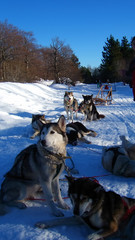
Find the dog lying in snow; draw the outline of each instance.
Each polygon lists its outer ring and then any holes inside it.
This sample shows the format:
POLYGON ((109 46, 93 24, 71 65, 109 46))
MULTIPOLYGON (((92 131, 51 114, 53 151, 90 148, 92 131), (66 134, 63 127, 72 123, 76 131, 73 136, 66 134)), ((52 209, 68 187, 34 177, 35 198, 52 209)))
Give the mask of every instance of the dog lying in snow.
POLYGON ((128 141, 125 137, 126 136, 120 136, 121 142, 122 140, 122 145, 113 147, 103 147, 102 156, 102 164, 105 169, 111 172, 116 175, 121 175, 127 177, 135 177, 135 144, 132 143, 128 141))
POLYGON ((33 130, 34 130, 34 133, 31 137, 31 139, 35 138, 36 136, 40 135, 41 130, 44 124, 49 123, 50 123, 50 120, 46 120, 45 117, 45 115, 43 114, 32 114, 32 122, 31 122, 33 130))
POLYGON ((85 140, 85 136, 89 136, 96 137, 97 135, 97 133, 95 131, 88 129, 80 122, 72 122, 66 125, 66 132, 68 139, 68 143, 73 145, 77 145, 78 140, 88 144, 92 143, 86 139, 85 140))
MULTIPOLYGON (((99 240, 103 239, 107 237, 112 237, 112 234, 116 233, 117 234, 121 227, 123 223, 126 224, 135 210, 135 199, 128 198, 126 197, 122 197, 118 194, 112 191, 107 191, 100 185, 96 179, 90 178, 76 178, 67 176, 69 188, 68 186, 68 195, 70 199, 73 206, 73 212, 74 216, 69 217, 65 218, 57 219, 45 222, 37 223, 36 226, 43 229, 45 228, 57 226, 62 225, 66 225, 83 224, 88 226, 92 228, 97 230, 93 233, 88 235, 87 239, 92 240, 99 240), (127 215, 132 208, 134 210, 130 211, 131 215, 127 215)), ((125 238, 123 239, 133 240, 134 238, 125 238)), ((131 236, 130 232, 127 234, 131 236)), ((135 237, 135 232, 133 236, 135 237)), ((125 232, 125 227, 124 230, 125 232)))

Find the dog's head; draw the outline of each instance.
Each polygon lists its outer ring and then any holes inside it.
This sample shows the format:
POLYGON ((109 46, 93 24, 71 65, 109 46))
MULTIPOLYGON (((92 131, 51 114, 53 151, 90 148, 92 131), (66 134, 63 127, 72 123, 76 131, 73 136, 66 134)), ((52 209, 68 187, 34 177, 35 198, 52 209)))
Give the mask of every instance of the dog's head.
POLYGON ((68 139, 68 143, 73 145, 76 146, 77 145, 78 135, 79 133, 73 128, 69 126, 69 128, 67 125, 66 131, 68 139))
POLYGON ((47 122, 45 118, 45 115, 43 114, 32 114, 32 123, 39 120, 41 123, 46 124, 47 122))
POLYGON ((91 95, 82 95, 84 100, 85 105, 86 104, 90 104, 93 103, 93 99, 91 98, 93 98, 93 94, 91 95))
POLYGON ((88 216, 87 215, 92 209, 95 205, 99 199, 99 195, 101 191, 104 191, 103 187, 98 183, 96 179, 92 178, 75 178, 67 176, 66 177, 68 180, 68 195, 70 199, 73 206, 73 211, 74 215, 78 215, 84 217, 88 216))
POLYGON ((82 136, 79 131, 79 126, 78 128, 76 121, 75 123, 71 122, 72 123, 68 123, 66 126, 66 131, 68 139, 68 143, 73 145, 76 146, 79 138, 83 137, 82 136))
POLYGON ((66 124, 65 117, 62 115, 59 119, 57 123, 48 123, 44 125, 41 131, 40 137, 40 141, 39 141, 41 146, 46 149, 54 153, 61 154, 65 154, 66 152, 66 146, 68 141, 66 133, 66 124))
POLYGON ((64 100, 68 102, 72 102, 74 98, 73 93, 74 92, 68 92, 66 91, 64 96, 64 100))

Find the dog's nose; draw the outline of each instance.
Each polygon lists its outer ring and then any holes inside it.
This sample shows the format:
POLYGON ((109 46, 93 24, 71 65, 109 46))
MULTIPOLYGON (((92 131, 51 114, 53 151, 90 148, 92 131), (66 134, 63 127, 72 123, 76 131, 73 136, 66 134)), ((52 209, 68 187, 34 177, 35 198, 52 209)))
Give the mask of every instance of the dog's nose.
POLYGON ((45 140, 41 140, 41 143, 44 147, 46 145, 46 141, 45 140))

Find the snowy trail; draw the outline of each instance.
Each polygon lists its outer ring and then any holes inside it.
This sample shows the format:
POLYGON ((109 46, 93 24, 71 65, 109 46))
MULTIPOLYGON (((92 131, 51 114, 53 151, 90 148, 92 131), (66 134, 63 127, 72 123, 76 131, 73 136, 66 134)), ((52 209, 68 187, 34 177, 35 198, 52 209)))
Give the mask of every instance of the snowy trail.
MULTIPOLYGON (((64 85, 50 85, 50 82, 44 82, 40 83, 29 84, 11 83, 0 83, 0 94, 1 98, 0 105, 0 183, 2 183, 4 174, 10 169, 17 154, 23 149, 29 145, 37 142, 38 138, 31 140, 30 137, 32 135, 31 120, 32 114, 44 113, 47 119, 54 121, 57 121, 60 115, 62 114, 66 115, 63 104, 63 98, 65 91, 68 91, 68 87, 64 85)), ((97 106, 98 112, 105 115, 105 118, 98 121, 84 122, 84 118, 82 114, 78 112, 78 120, 82 122, 86 127, 95 131, 98 133, 97 137, 86 137, 93 143, 89 145, 84 143, 80 143, 76 146, 67 145, 67 150, 74 162, 76 168, 79 172, 79 174, 74 176, 96 176, 100 183, 108 190, 113 190, 122 195, 135 198, 135 186, 133 178, 126 178, 112 175, 103 168, 101 162, 101 158, 102 146, 110 146, 120 144, 120 135, 125 135, 130 141, 135 142, 135 103, 132 99, 132 89, 130 89, 128 85, 124 86, 120 82, 116 86, 116 91, 113 92, 113 104, 106 106, 97 106)), ((7 215, 0 217, 0 240, 12 240, 14 239, 19 240, 85 240, 89 230, 82 226, 67 227, 65 226, 43 231, 35 228, 34 224, 39 221, 51 219, 53 218, 44 202, 38 201, 27 201, 28 209, 22 210, 12 208, 7 215)), ((96 96, 98 92, 97 86, 93 84, 91 85, 79 84, 74 87, 70 87, 79 103, 83 100, 82 95, 92 94, 96 96)), ((67 182, 61 181, 61 186, 62 196, 67 196, 67 182)), ((72 213, 72 207, 69 199, 64 200, 70 205, 71 209, 68 211, 63 211, 66 216, 70 216, 72 213)), ((65 178, 66 171, 65 171, 60 178, 65 178)), ((71 166, 70 160, 67 160, 67 165, 71 166)))

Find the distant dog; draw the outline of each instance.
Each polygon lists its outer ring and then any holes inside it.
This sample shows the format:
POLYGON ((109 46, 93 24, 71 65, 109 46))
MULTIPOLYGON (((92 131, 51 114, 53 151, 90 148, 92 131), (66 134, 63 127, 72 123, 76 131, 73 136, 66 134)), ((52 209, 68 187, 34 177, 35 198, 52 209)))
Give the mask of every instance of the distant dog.
POLYGON ((82 95, 84 99, 80 104, 79 107, 79 111, 84 114, 85 118, 85 120, 94 121, 92 120, 97 120, 101 118, 104 118, 105 116, 101 114, 99 114, 93 101, 93 94, 91 95, 82 95))
POLYGON ((126 140, 125 136, 120 136, 120 138, 122 141, 122 145, 118 146, 110 147, 103 147, 102 156, 102 164, 105 169, 111 172, 116 175, 122 175, 126 177, 135 177, 135 144, 130 143, 128 140, 126 140))
POLYGON ((83 137, 88 136, 96 137, 97 135, 97 133, 95 131, 87 129, 81 122, 73 122, 66 125, 66 131, 68 139, 68 143, 73 145, 77 145, 78 140, 86 143, 90 144, 91 142, 87 140, 83 137))
POLYGON ((59 177, 64 169, 65 167, 66 150, 66 146, 68 141, 66 134, 66 124, 65 117, 61 116, 57 123, 48 123, 44 125, 40 135, 40 139, 37 144, 31 145, 18 154, 16 158, 13 167, 5 175, 5 179, 1 185, 0 198, 0 215, 5 213, 5 205, 21 208, 21 209, 27 207, 22 201, 28 198, 33 197, 36 193, 42 189, 45 196, 46 201, 52 212, 56 216, 63 216, 63 213, 55 206, 54 199, 57 203, 57 206, 64 209, 68 209, 67 204, 62 200, 59 184, 59 177))
POLYGON ((68 92, 66 91, 64 95, 64 107, 66 111, 67 115, 67 119, 69 120, 70 118, 73 122, 73 112, 77 113, 76 114, 76 119, 77 119, 78 103, 76 99, 74 97, 73 92, 68 92))
POLYGON ((42 130, 43 125, 50 122, 50 120, 46 120, 45 117, 44 113, 43 115, 39 114, 38 114, 32 114, 32 123, 31 121, 32 127, 35 132, 31 137, 31 139, 35 138, 36 136, 40 134, 41 128, 42 130))
POLYGON ((87 239, 92 240, 99 240, 110 236, 119 230, 121 226, 125 220, 129 219, 128 211, 131 211, 133 213, 135 206, 135 200, 127 197, 122 197, 116 193, 112 191, 107 191, 98 183, 96 179, 90 178, 79 178, 67 177, 68 181, 68 195, 70 199, 73 206, 73 213, 75 216, 68 217, 55 220, 47 221, 48 222, 37 223, 36 226, 40 228, 46 228, 61 225, 70 225, 84 223, 88 226, 96 230, 93 234, 88 235, 87 239))

